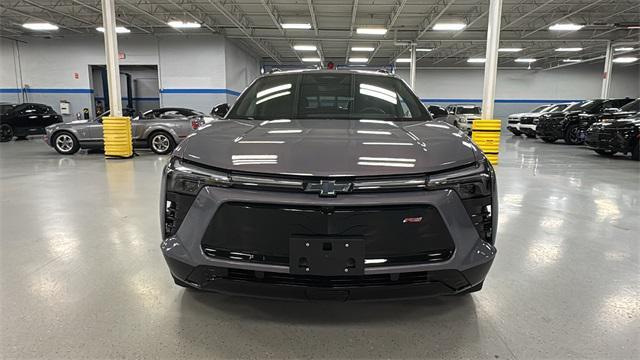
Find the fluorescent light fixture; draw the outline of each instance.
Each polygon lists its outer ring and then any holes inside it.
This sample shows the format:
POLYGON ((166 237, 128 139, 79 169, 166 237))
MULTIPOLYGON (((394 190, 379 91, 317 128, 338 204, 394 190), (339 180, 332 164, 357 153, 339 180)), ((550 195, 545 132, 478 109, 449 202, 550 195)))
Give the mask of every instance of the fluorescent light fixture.
POLYGON ((564 23, 566 24, 555 24, 550 26, 548 30, 557 31, 576 31, 582 29, 585 25, 581 25, 569 23, 564 23))
POLYGON ((370 60, 368 58, 362 57, 351 57, 350 59, 349 57, 349 62, 356 63, 366 63, 370 60))
POLYGON ((468 61, 466 62, 471 63, 485 63, 486 61, 486 59, 484 58, 470 58, 466 60, 468 61))
POLYGON ((356 34, 378 35, 384 35, 387 33, 387 29, 383 28, 368 27, 364 27, 362 28, 357 28, 356 32, 358 33, 356 34))
POLYGON ((410 63, 411 61, 411 59, 409 58, 400 58, 396 59, 396 62, 399 63, 410 63))
POLYGON ((53 24, 49 23, 24 23, 22 26, 25 28, 32 30, 40 31, 53 30, 57 30, 60 28, 59 27, 53 24))
POLYGON ((300 29, 307 30, 311 29, 311 24, 307 23, 281 23, 281 27, 284 29, 300 29))
POLYGON ((322 60, 318 57, 305 57, 301 59, 303 60, 301 61, 306 62, 319 62, 322 60))
POLYGON ((177 20, 173 21, 168 22, 168 25, 174 28, 200 28, 202 24, 195 22, 185 22, 177 20))
POLYGON ((513 61, 520 63, 532 63, 536 61, 537 61, 537 59, 531 58, 518 58, 513 61))
POLYGON ((560 48, 556 48, 555 51, 558 52, 576 52, 581 51, 584 49, 580 47, 562 47, 560 48))
MULTIPOLYGON (((131 31, 125 27, 117 26, 116 29, 116 33, 130 33, 131 31)), ((105 31, 104 27, 97 27, 96 30, 100 32, 105 32, 105 31)))
POLYGON ((352 46, 351 51, 356 52, 370 52, 375 50, 374 47, 353 47, 352 46))
POLYGON ((522 48, 499 48, 498 51, 501 52, 519 52, 523 50, 522 48))
POLYGON ((429 52, 434 50, 431 48, 416 48, 416 52, 429 52))
POLYGON ((314 45, 294 45, 293 48, 298 51, 316 51, 317 49, 318 48, 314 45))
POLYGON ((631 63, 636 61, 639 59, 636 57, 617 57, 619 58, 614 58, 612 61, 615 63, 631 63))
POLYGON ((432 29, 438 31, 455 31, 464 29, 467 25, 463 23, 438 23, 434 25, 432 29))
POLYGON ((583 61, 580 59, 563 59, 562 62, 567 63, 577 63, 583 61))
POLYGON ((632 51, 635 49, 632 47, 617 47, 619 48, 615 48, 614 51, 632 51))

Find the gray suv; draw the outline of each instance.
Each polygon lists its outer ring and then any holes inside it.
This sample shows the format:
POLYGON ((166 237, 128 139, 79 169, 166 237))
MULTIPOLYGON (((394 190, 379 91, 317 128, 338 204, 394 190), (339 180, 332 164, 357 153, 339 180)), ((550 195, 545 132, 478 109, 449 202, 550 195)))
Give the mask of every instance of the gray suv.
MULTIPOLYGON (((194 110, 182 108, 161 108, 148 111, 139 116, 135 117, 131 120, 133 144, 135 148, 149 148, 157 154, 169 154, 179 142, 205 123, 204 114, 194 110)), ((59 153, 65 155, 74 154, 80 149, 100 149, 104 148, 102 118, 109 115, 109 110, 93 120, 81 120, 52 125, 46 128, 45 141, 59 153)))
POLYGON ((174 151, 163 173, 161 200, 162 251, 175 283, 189 288, 262 297, 348 300, 417 297, 438 294, 463 294, 480 290, 496 253, 497 197, 495 172, 483 154, 464 133, 449 124, 434 120, 403 80, 385 73, 335 70, 316 70, 292 72, 277 72, 260 77, 245 90, 225 117, 184 140, 174 151))

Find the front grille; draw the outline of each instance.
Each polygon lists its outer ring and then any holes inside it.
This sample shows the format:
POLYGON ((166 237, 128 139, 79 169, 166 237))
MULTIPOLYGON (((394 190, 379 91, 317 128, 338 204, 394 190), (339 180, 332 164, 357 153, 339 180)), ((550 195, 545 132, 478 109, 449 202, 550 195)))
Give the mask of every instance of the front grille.
POLYGON ((532 117, 522 117, 520 121, 521 124, 534 124, 534 118, 532 117))
POLYGON ((347 207, 337 206, 295 206, 242 203, 226 203, 221 205, 208 227, 202 240, 203 251, 210 256, 225 257, 235 260, 263 262, 288 265, 290 240, 293 237, 331 237, 343 239, 354 238, 365 239, 365 259, 387 259, 386 266, 391 263, 402 264, 442 261, 450 258, 455 248, 453 241, 440 214, 434 207, 427 205, 347 207), (406 223, 406 218, 422 218, 419 223, 406 223))

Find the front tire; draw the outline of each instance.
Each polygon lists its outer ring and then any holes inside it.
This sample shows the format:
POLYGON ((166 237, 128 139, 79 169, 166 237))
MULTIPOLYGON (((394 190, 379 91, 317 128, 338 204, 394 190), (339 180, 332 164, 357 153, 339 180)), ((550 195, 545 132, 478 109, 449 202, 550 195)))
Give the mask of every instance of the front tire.
POLYGON ((166 132, 162 131, 158 131, 151 134, 149 138, 149 145, 152 151, 157 154, 161 155, 165 155, 171 153, 175 147, 175 142, 172 137, 166 132))
POLYGON ((606 156, 608 157, 612 156, 617 152, 613 151, 610 151, 598 149, 599 150, 594 150, 596 153, 602 156, 606 156))
POLYGON ((564 139, 566 144, 573 145, 581 144, 583 142, 580 137, 580 130, 578 125, 577 124, 573 124, 568 126, 565 132, 564 139))
POLYGON ((79 142, 76 137, 72 134, 68 132, 59 132, 53 136, 52 141, 53 146, 55 150, 59 153, 63 155, 71 155, 76 153, 80 148, 79 142))
POLYGON ((3 124, 1 125, 0 126, 0 142, 7 142, 12 140, 14 136, 14 132, 13 127, 7 124, 3 124))

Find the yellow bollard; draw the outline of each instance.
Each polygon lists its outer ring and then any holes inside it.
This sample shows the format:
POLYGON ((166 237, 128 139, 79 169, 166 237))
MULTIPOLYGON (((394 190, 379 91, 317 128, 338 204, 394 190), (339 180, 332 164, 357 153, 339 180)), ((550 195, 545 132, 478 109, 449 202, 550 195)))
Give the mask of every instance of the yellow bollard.
POLYGON ((103 117, 103 124, 104 152, 106 157, 115 157, 128 158, 133 156, 132 133, 130 117, 103 117))
POLYGON ((498 159, 501 128, 501 120, 474 120, 472 126, 472 139, 474 142, 483 152, 492 165, 498 165, 498 159))

